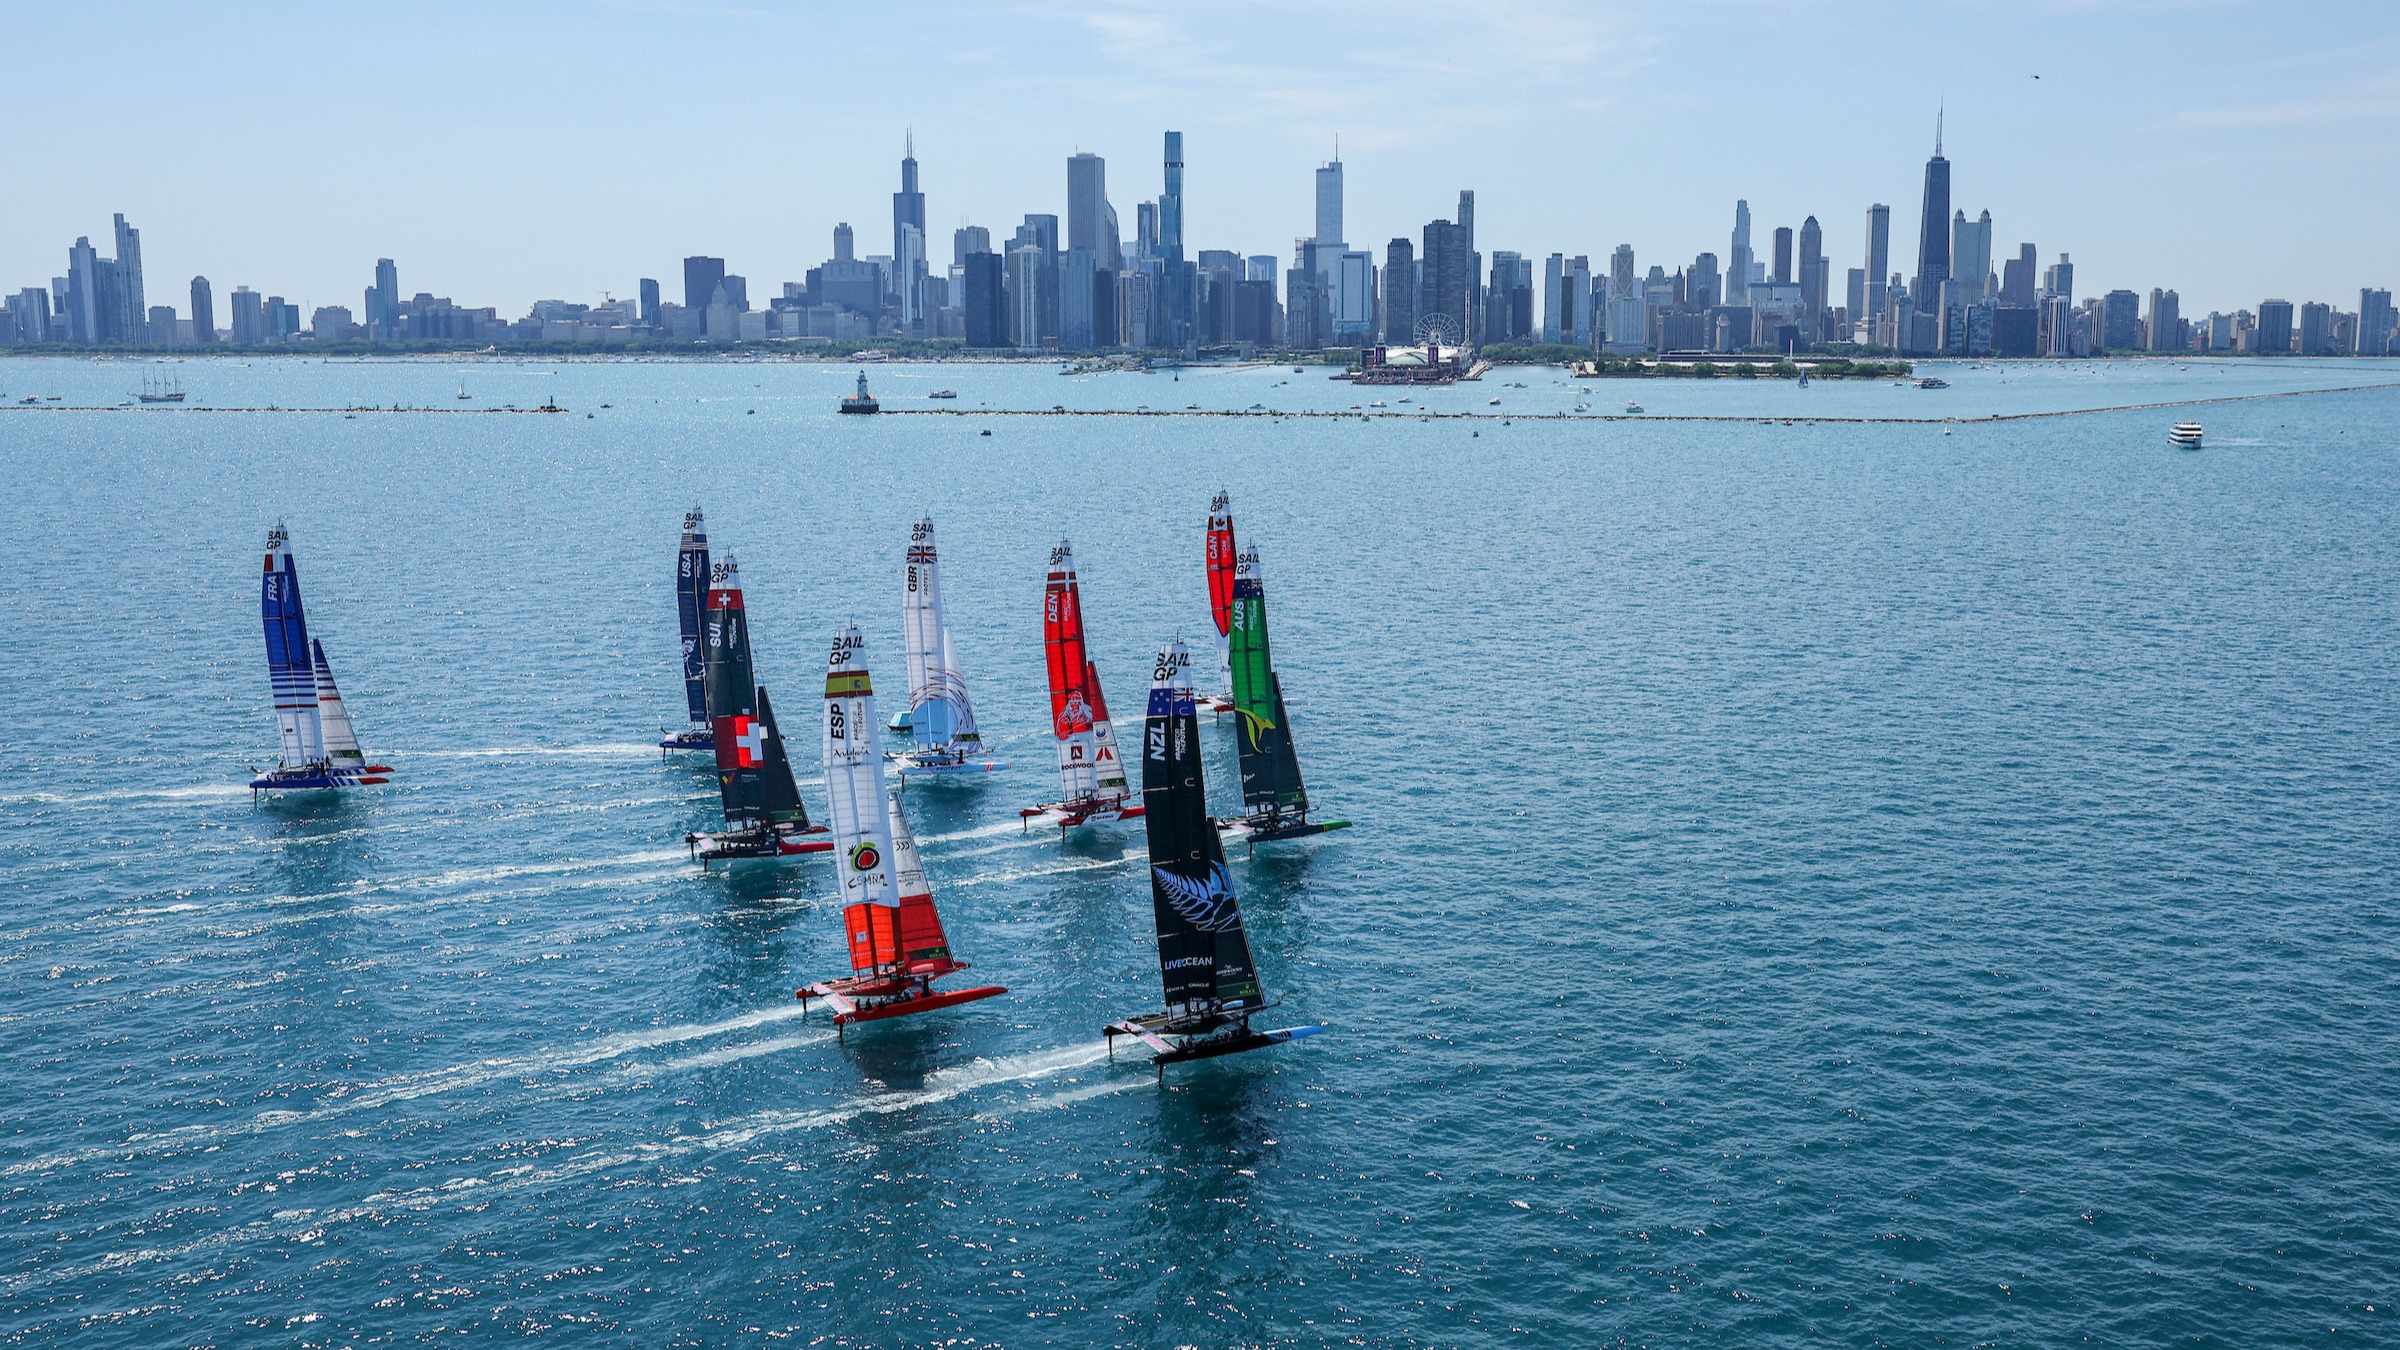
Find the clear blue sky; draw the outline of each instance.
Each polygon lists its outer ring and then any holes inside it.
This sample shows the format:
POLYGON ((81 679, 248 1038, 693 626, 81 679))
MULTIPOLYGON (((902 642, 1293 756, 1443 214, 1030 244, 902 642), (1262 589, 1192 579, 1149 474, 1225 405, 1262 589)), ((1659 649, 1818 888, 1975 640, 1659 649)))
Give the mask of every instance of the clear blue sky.
POLYGON ((74 5, 17 0, 0 11, 12 133, 0 141, 0 286, 44 285, 78 233, 102 242, 118 209, 142 229, 151 299, 177 303, 193 272, 311 304, 358 304, 378 255, 397 258, 403 285, 520 315, 532 299, 626 296, 646 274, 677 290, 684 254, 721 254, 762 298, 827 255, 837 219, 857 227, 862 252, 885 252, 903 128, 914 125, 937 263, 962 217, 1005 234, 1024 212, 1064 212, 1066 156, 1102 153, 1125 234, 1159 185, 1160 131, 1186 132, 1188 244, 1285 255, 1311 227, 1312 171, 1341 137, 1350 243, 1378 250, 1477 190, 1480 247, 1602 256, 1629 242, 1644 267, 1725 250, 1734 198, 1750 199, 1761 253, 1774 226, 1819 217, 1836 274, 1859 263, 1865 206, 1893 206, 1893 266, 1913 271, 1920 179, 1938 102, 1946 102, 1955 205, 1994 215, 1996 260, 2025 240, 2078 262, 2078 289, 2177 287, 2187 316, 2277 296, 2354 305, 2359 286, 2400 284, 2400 4, 2024 0, 1882 3, 1722 0, 1675 5, 1484 0, 1473 3, 778 4, 759 0, 527 0, 523 3, 74 5))

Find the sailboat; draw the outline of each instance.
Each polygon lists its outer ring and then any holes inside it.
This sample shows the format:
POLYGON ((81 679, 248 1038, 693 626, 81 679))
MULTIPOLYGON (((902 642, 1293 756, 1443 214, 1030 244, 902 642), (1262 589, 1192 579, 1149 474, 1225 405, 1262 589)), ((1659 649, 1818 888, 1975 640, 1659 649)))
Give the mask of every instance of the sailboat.
POLYGON ((1207 809, 1196 708, 1188 676, 1189 652, 1178 639, 1156 657, 1145 725, 1142 779, 1155 925, 1166 1010, 1111 1022, 1103 1030, 1112 1051, 1118 1035, 1135 1036, 1151 1047, 1161 1075, 1166 1064, 1236 1053, 1318 1034, 1316 1025, 1255 1031, 1250 1019, 1270 1007, 1256 971, 1222 845, 1207 809))
POLYGON ((1244 813, 1234 832, 1252 843, 1300 837, 1346 828, 1350 821, 1308 821, 1309 801, 1297 761, 1286 704, 1271 658, 1262 572, 1254 546, 1240 554, 1235 571, 1233 611, 1229 646, 1244 813))
POLYGON ((1060 801, 1020 811, 1026 821, 1039 817, 1057 823, 1062 831, 1073 826, 1137 818, 1145 814, 1139 802, 1128 805, 1131 793, 1097 672, 1086 645, 1078 580, 1069 540, 1062 539, 1052 552, 1044 600, 1044 631, 1053 722, 1063 794, 1060 801))
POLYGON ((769 858, 832 850, 823 828, 809 823, 764 686, 756 684, 745 604, 736 560, 731 555, 714 565, 706 595, 704 633, 708 705, 726 829, 688 834, 686 843, 705 866, 712 859, 769 858))
POLYGON ((929 516, 914 524, 904 567, 903 626, 913 748, 891 755, 904 781, 908 773, 943 774, 996 771, 1007 764, 987 760, 954 642, 945 620, 934 526, 929 516))
POLYGON ((321 645, 310 638, 287 529, 279 522, 269 533, 264 557, 261 598, 266 653, 281 745, 277 767, 253 777, 252 791, 330 789, 387 783, 390 766, 367 764, 321 645))
POLYGON ((1220 489, 1212 498, 1206 533, 1206 565, 1212 619, 1215 626, 1219 670, 1217 686, 1223 692, 1199 698, 1199 707, 1217 714, 1233 709, 1228 648, 1237 550, 1227 493, 1220 489))
POLYGON ((990 986, 935 992, 931 983, 969 967, 951 954, 909 826, 898 797, 885 791, 883 755, 861 635, 854 624, 837 633, 830 651, 825 689, 824 758, 832 831, 845 906, 844 925, 852 961, 852 975, 814 982, 795 992, 804 1005, 820 998, 834 1010, 836 1026, 928 1011, 1006 993, 1004 987, 990 986))
POLYGON ((714 736, 708 708, 706 662, 702 647, 703 615, 710 578, 710 551, 701 509, 696 504, 684 517, 678 555, 676 591, 688 720, 687 728, 667 734, 660 744, 662 751, 713 749, 714 736))

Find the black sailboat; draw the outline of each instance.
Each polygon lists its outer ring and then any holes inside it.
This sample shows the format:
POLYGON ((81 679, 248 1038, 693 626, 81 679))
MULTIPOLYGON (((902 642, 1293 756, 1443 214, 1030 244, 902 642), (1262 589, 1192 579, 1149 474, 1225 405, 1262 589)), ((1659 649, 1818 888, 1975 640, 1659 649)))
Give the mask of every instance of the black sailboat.
POLYGON ((660 743, 662 751, 711 749, 714 741, 708 707, 706 663, 702 642, 702 627, 711 575, 709 545, 700 508, 696 505, 685 516, 678 552, 677 603, 688 720, 686 728, 666 734, 660 743))
POLYGON ((1313 1025, 1258 1032, 1250 1019, 1270 1007, 1255 968, 1218 830, 1207 812, 1199 732, 1186 648, 1179 640, 1158 655, 1145 723, 1142 785, 1160 968, 1167 1009, 1110 1023, 1104 1030, 1111 1048, 1118 1035, 1134 1035, 1149 1045, 1162 1074, 1166 1064, 1236 1053, 1318 1034, 1313 1025))
POLYGON ((830 839, 806 837, 825 833, 822 827, 809 824, 764 687, 755 682, 748 626, 737 562, 730 556, 715 565, 706 594, 703 630, 707 698, 726 829, 687 834, 687 843, 704 865, 712 859, 770 858, 832 849, 830 839))

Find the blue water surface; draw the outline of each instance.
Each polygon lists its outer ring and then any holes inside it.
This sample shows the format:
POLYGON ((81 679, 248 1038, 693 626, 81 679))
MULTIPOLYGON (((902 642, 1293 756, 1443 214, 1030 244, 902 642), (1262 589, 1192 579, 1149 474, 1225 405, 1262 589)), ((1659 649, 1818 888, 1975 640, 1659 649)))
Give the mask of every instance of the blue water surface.
MULTIPOLYGON (((2393 382, 2380 363, 2169 362, 1954 369, 1945 392, 1820 382, 1570 382, 1549 369, 1508 369, 1426 398, 1473 421, 1416 421, 1387 393, 1284 368, 1061 376, 1053 367, 887 366, 874 375, 894 407, 949 386, 961 416, 840 418, 850 367, 787 364, 190 361, 182 411, 0 411, 0 1341, 12 1345, 1554 1346, 1603 1344, 2390 1343, 2400 1332, 2400 391, 1944 427, 1940 419, 2393 382), (782 707, 812 809, 822 810, 811 683, 833 631, 859 623, 887 695, 902 684, 898 578, 909 522, 929 512, 984 737, 1015 767, 906 790, 953 945, 1008 996, 838 1037, 795 985, 846 967, 823 858, 701 873, 681 838, 715 818, 703 764, 652 747, 681 716, 672 550, 683 510, 740 557, 762 677, 782 707), (1287 1048, 1178 1068, 1161 1082, 1100 1025, 1158 1005, 1143 840, 1138 827, 1022 831, 1019 807, 1052 799, 1038 601, 1050 545, 1071 536, 1094 650, 1120 717, 1138 712, 1151 652, 1208 633, 1201 529, 1213 489, 1262 553, 1276 651, 1312 793, 1355 826, 1233 867, 1278 1023, 1323 1022, 1329 1034, 1287 1048), (275 755, 256 614, 265 531, 288 523, 317 633, 389 787, 256 803, 242 784, 275 755), (1381 397, 1378 419, 977 416, 1004 407, 1342 410, 1381 397), (1648 421, 1501 423, 1639 396, 1648 421), (1779 424, 1812 414, 1931 418, 1916 425, 1779 424), (447 412, 235 412, 228 407, 444 407, 447 412), (2171 420, 2196 416, 2207 448, 2166 444, 2171 420)), ((0 361, 0 393, 104 406, 156 369, 127 362, 0 361)), ((1230 732, 1213 731, 1212 791, 1233 799, 1230 732)))

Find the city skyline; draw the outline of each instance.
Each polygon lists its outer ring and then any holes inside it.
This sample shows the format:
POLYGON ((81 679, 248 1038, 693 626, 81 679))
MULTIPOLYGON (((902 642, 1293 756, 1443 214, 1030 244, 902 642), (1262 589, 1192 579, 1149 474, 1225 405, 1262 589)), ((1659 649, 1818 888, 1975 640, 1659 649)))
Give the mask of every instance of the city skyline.
MULTIPOLYGON (((77 98, 64 63, 31 63, 17 78, 57 113, 15 143, 1 172, 0 259, 13 286, 57 272, 59 246, 123 213, 146 229, 152 290, 207 274, 222 297, 244 282, 311 307, 359 304, 359 269, 392 256, 424 286, 519 313, 534 300, 624 298, 695 251, 731 259, 757 286, 801 275, 836 221, 850 221, 881 254, 892 161, 913 127, 931 261, 962 217, 1003 234, 1025 213, 1069 214, 1063 159, 1083 150, 1117 162, 1107 186, 1119 209, 1161 195, 1155 138, 1164 127, 1186 134, 1193 246, 1283 256, 1314 227, 1313 174, 1342 138, 1349 246, 1377 254, 1474 189, 1493 244, 1598 257, 1627 241, 1647 260, 1723 248, 1729 203, 1746 198, 1764 230, 1820 220, 1835 282, 1859 259, 1857 214, 1877 201, 1911 213, 1934 108, 1945 106, 1957 204, 1995 214, 1998 248, 2023 238, 2066 251, 2101 285, 2180 290, 2186 313, 2248 306, 2269 295, 2340 300, 2377 281, 2379 222, 2393 214, 2393 151, 2379 130, 2400 98, 2378 65, 2395 53, 2391 19, 2364 6, 2265 18, 2216 4, 2097 14, 2078 6, 1948 7, 1912 24, 1974 39, 1975 60, 1856 82, 1798 77, 1773 57, 1895 36, 1862 7, 1744 9, 1737 17, 1550 16, 1504 5, 1468 25, 1493 53, 1376 30, 1318 43, 1347 14, 1205 25, 1141 4, 998 25, 940 6, 919 13, 960 22, 932 64, 950 77, 896 99, 844 98, 863 78, 825 61, 788 89, 761 78, 747 102, 737 80, 658 95, 542 100, 502 84, 499 64, 626 60, 680 33, 734 38, 733 47, 864 40, 860 19, 685 7, 550 5, 503 17, 437 9, 404 17, 209 17, 135 7, 109 100, 77 98), (231 54, 230 43, 274 69, 345 59, 352 44, 435 61, 407 103, 269 97, 289 80, 237 85, 166 116, 146 80, 231 54), (1786 119, 1755 115, 1802 94, 1824 129, 1763 136, 1786 119), (1063 55, 1092 77, 1071 90, 1045 71, 1063 55), (1748 52, 1737 97, 1721 79, 1748 52), (1474 87, 1499 72, 1504 93, 1474 87)), ((18 50, 57 50, 73 33, 56 12, 0 19, 18 50)), ((1432 25, 1443 11, 1405 6, 1375 12, 1432 25)), ((1890 265, 1912 273, 1917 260, 1904 227, 1890 265)))

